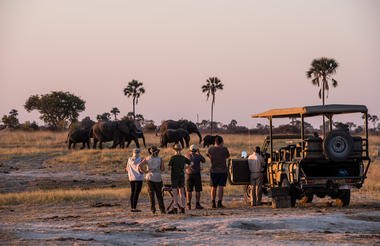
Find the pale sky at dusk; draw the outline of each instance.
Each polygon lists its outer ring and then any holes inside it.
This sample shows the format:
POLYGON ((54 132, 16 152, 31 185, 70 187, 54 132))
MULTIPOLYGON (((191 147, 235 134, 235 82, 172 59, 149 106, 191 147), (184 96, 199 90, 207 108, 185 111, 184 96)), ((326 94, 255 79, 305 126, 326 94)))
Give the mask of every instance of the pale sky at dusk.
POLYGON ((160 120, 185 118, 195 121, 198 112, 200 120, 210 118, 210 103, 200 89, 208 77, 217 75, 225 85, 225 90, 217 92, 214 119, 226 123, 233 119, 246 126, 255 126, 257 122, 250 118, 251 114, 274 108, 321 104, 317 90, 305 76, 312 60, 323 56, 336 59, 340 65, 335 76, 340 86, 331 90, 327 103, 366 104, 370 113, 380 114, 380 1, 321 0, 317 1, 223 1, 219 0, 203 1, 187 1, 67 0, 0 0, 0 117, 14 108, 18 110, 20 121, 38 120, 38 112, 27 113, 22 106, 31 94, 44 94, 54 90, 70 91, 86 101, 86 111, 80 114, 80 119, 88 115, 93 119, 99 114, 118 106, 122 116, 133 110, 131 100, 124 96, 122 91, 129 81, 136 79, 143 82, 146 92, 141 98, 136 111, 159 124, 160 120))

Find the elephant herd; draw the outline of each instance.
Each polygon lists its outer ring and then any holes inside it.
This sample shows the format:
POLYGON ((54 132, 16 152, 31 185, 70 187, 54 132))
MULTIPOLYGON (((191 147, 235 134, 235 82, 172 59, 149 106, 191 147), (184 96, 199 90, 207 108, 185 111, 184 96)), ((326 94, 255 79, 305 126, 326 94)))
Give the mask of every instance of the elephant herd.
MULTIPOLYGON (((90 150, 90 142, 93 137, 93 148, 96 149, 99 142, 99 148, 102 149, 104 141, 105 142, 113 141, 111 148, 115 148, 118 146, 124 148, 127 141, 127 148, 133 140, 137 148, 141 147, 138 140, 140 137, 143 141, 144 147, 146 147, 144 133, 137 128, 135 121, 131 120, 120 120, 118 121, 107 121, 95 123, 86 127, 78 128, 70 130, 67 137, 68 147, 70 150, 72 146, 75 148, 76 143, 81 143, 84 145, 80 148, 83 149, 87 146, 90 150)), ((189 147, 190 137, 190 133, 196 133, 199 138, 199 143, 202 143, 202 137, 195 123, 187 120, 181 120, 177 121, 171 120, 165 120, 156 131, 156 137, 160 132, 160 147, 166 147, 170 143, 176 144, 181 143, 182 147, 189 147)), ((209 136, 205 136, 205 140, 208 140, 209 136)))

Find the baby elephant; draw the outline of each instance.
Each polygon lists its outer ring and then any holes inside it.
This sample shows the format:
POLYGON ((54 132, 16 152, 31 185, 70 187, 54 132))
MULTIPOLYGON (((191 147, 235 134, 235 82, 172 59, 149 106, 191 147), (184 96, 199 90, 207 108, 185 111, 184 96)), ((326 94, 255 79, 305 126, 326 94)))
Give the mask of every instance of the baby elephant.
POLYGON ((78 129, 73 129, 69 131, 67 138, 68 144, 68 149, 71 149, 71 145, 73 144, 73 148, 75 149, 76 143, 81 143, 84 145, 80 148, 84 150, 86 143, 89 150, 90 148, 90 138, 89 133, 90 135, 90 131, 89 129, 77 128, 78 129))
POLYGON ((184 147, 184 141, 185 139, 186 147, 189 147, 190 137, 188 131, 181 128, 177 129, 168 129, 163 132, 161 136, 161 147, 167 147, 167 144, 170 143, 174 143, 176 144, 181 143, 183 149, 184 147))
POLYGON ((219 135, 214 136, 210 135, 206 135, 203 140, 203 147, 209 147, 210 145, 214 145, 215 141, 215 138, 219 135))

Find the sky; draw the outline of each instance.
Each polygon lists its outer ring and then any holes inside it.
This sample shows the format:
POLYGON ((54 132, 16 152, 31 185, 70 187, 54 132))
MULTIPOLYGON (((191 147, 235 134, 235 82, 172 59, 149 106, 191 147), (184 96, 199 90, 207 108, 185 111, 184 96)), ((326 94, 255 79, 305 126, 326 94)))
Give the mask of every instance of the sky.
POLYGON ((163 120, 184 118, 194 121, 210 118, 210 103, 201 92, 201 87, 209 77, 216 76, 224 83, 224 91, 217 91, 214 120, 228 123, 234 118, 239 124, 254 127, 259 121, 249 117, 253 114, 275 108, 322 104, 317 94, 319 89, 313 86, 305 74, 313 59, 323 57, 334 58, 340 64, 335 77, 339 84, 337 88, 331 89, 326 103, 365 104, 372 114, 380 115, 380 1, 356 0, 283 1, 279 0, 255 1, 251 0, 229 1, 218 0, 198 1, 164 0, 160 1, 96 0, 0 0, 0 117, 14 108, 18 110, 20 122, 38 120, 39 115, 36 111, 29 113, 22 107, 30 95, 48 93, 52 91, 68 91, 86 100, 86 110, 80 114, 80 119, 88 115, 92 118, 117 106, 123 116, 132 110, 132 100, 123 95, 123 88, 133 79, 143 82, 146 92, 140 99, 136 110, 147 119, 153 119, 157 124, 163 120))

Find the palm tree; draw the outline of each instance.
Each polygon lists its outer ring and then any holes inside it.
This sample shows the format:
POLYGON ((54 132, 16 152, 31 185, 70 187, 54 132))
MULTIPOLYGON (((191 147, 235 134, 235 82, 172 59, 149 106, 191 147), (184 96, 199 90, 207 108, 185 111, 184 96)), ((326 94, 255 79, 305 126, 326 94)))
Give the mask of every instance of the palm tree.
POLYGON ((215 102, 215 94, 217 90, 223 90, 224 85, 221 82, 217 77, 211 77, 206 80, 206 84, 201 87, 202 91, 202 93, 206 93, 207 99, 208 100, 211 94, 212 98, 211 109, 211 134, 212 136, 213 126, 213 110, 215 102))
POLYGON ((143 86, 143 83, 136 80, 131 80, 133 81, 129 82, 126 88, 124 88, 124 95, 128 97, 131 97, 132 95, 133 101, 133 117, 135 120, 135 105, 138 104, 138 100, 141 95, 145 93, 145 90, 143 86))
MULTIPOLYGON (((323 58, 315 59, 312 61, 310 69, 306 72, 307 78, 311 78, 312 84, 320 88, 318 95, 322 100, 323 107, 325 104, 325 91, 329 92, 329 85, 328 81, 331 80, 334 88, 338 86, 338 82, 331 76, 335 74, 338 67, 338 63, 333 59, 322 57, 323 58)), ((323 114, 323 134, 325 137, 325 120, 323 114)), ((327 96, 328 99, 328 93, 327 96)))
POLYGON ((121 113, 120 112, 120 110, 116 107, 115 107, 111 109, 110 113, 114 115, 114 119, 117 120, 117 114, 121 113))

